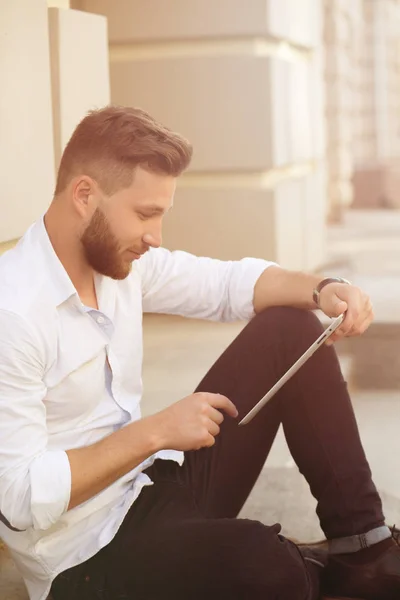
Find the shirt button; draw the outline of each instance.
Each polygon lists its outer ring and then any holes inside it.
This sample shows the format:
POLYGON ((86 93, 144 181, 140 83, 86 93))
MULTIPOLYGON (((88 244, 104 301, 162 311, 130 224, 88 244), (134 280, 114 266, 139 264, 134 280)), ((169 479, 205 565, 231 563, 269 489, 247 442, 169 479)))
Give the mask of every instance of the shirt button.
POLYGON ((105 321, 104 317, 100 316, 97 319, 97 323, 99 324, 103 324, 105 321))

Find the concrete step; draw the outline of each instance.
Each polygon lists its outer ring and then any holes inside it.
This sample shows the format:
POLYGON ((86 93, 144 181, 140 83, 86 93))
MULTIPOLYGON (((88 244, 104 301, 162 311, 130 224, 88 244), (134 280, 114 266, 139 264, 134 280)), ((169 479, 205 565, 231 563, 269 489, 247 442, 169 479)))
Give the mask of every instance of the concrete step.
POLYGON ((352 360, 350 379, 356 389, 363 390, 373 389, 380 390, 399 389, 400 382, 400 211, 349 211, 344 225, 330 228, 329 253, 327 262, 321 271, 327 276, 342 275, 368 293, 374 306, 375 319, 370 328, 361 338, 348 339, 336 345, 338 352, 350 356, 352 360))
POLYGON ((0 540, 0 600, 28 600, 28 595, 24 584, 4 544, 0 540))
POLYGON ((349 338, 337 344, 338 353, 350 358, 350 366, 348 374, 348 380, 352 388, 359 390, 380 390, 385 391, 400 389, 400 323, 389 323, 375 322, 363 336, 358 338, 349 338))

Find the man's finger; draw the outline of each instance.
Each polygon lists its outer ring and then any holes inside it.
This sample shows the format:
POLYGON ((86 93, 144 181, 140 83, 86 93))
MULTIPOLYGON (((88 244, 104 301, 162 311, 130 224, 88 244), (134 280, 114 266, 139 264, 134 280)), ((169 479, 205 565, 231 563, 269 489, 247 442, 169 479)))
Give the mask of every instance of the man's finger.
POLYGON ((235 406, 227 397, 220 394, 209 394, 210 398, 209 399, 209 403, 212 407, 223 410, 230 416, 235 418, 238 416, 238 412, 235 406))
POLYGON ((357 336, 362 334, 366 331, 373 320, 374 316, 373 312, 372 310, 362 316, 361 320, 357 323, 355 325, 349 333, 348 335, 351 336, 357 336))
POLYGON ((215 443, 215 438, 210 433, 204 446, 205 447, 212 447, 215 443))
POLYGON ((358 316, 355 320, 351 329, 347 334, 348 336, 359 335, 362 333, 361 327, 364 327, 364 332, 365 330, 364 324, 368 321, 368 319, 372 320, 374 316, 373 313, 373 307, 370 298, 366 295, 363 296, 362 308, 359 312, 358 316))
POLYGON ((362 335, 368 329, 371 324, 373 320, 373 314, 370 314, 359 327, 359 335, 362 335))
POLYGON ((209 408, 209 418, 213 421, 219 425, 223 422, 224 418, 224 416, 222 412, 211 406, 209 408))
POLYGON ((335 312, 335 316, 339 316, 344 313, 348 310, 348 304, 344 301, 338 299, 334 307, 335 312))
POLYGON ((214 437, 215 437, 220 433, 220 429, 219 425, 214 422, 214 421, 210 419, 208 425, 208 430, 210 434, 214 437))
POLYGON ((336 332, 329 337, 325 343, 325 345, 330 346, 332 345, 337 341, 343 338, 344 336, 344 334, 339 332, 338 329, 336 332))
POLYGON ((349 307, 346 313, 343 321, 339 328, 338 327, 337 333, 342 335, 346 335, 350 332, 358 318, 358 310, 354 308, 349 307))

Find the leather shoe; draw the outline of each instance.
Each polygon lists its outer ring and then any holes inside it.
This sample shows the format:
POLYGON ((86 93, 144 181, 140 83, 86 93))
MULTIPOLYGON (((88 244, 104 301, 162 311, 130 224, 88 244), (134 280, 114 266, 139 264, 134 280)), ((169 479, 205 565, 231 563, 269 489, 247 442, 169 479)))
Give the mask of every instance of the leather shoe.
POLYGON ((355 564, 348 560, 345 555, 330 555, 328 563, 322 574, 322 589, 324 595, 342 600, 400 600, 400 531, 394 527, 392 531, 393 538, 392 542, 383 553, 370 562, 355 564))

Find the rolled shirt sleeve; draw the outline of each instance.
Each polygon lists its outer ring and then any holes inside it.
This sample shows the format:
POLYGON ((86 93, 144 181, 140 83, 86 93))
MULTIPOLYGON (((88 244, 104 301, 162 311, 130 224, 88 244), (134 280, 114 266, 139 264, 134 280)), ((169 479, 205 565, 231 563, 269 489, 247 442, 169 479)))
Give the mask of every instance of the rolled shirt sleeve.
POLYGON ((142 278, 143 312, 148 312, 172 314, 195 318, 222 321, 248 320, 254 316, 253 298, 255 284, 265 270, 276 263, 254 258, 247 258, 237 261, 222 261, 205 257, 198 257, 182 251, 171 252, 163 248, 149 250, 137 263, 142 278))
POLYGON ((1 518, 6 525, 18 530, 25 530, 31 528, 43 530, 52 526, 68 508, 71 488, 71 476, 69 460, 64 451, 48 450, 48 434, 46 424, 46 410, 44 402, 47 390, 43 382, 43 376, 45 369, 45 352, 43 344, 25 319, 10 312, 0 310, 0 508, 1 518))

